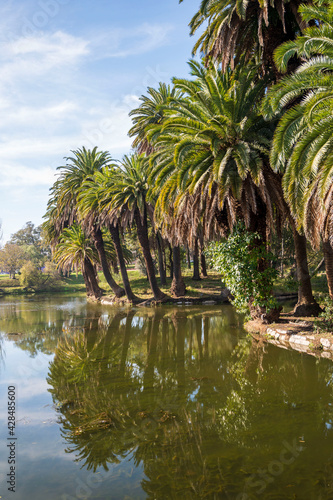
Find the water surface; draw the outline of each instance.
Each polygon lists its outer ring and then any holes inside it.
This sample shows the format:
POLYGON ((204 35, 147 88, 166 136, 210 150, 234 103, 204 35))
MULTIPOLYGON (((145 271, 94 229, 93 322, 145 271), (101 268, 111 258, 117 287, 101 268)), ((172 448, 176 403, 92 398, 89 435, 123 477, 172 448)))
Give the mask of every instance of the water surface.
POLYGON ((255 342, 244 333, 241 319, 230 306, 136 308, 130 309, 88 304, 84 297, 44 297, 0 299, 0 375, 1 426, 0 455, 0 496, 17 500, 130 499, 281 499, 320 500, 333 499, 333 438, 332 425, 333 407, 332 388, 333 364, 329 361, 255 342), (15 493, 7 490, 8 457, 7 386, 15 386, 16 394, 15 493))

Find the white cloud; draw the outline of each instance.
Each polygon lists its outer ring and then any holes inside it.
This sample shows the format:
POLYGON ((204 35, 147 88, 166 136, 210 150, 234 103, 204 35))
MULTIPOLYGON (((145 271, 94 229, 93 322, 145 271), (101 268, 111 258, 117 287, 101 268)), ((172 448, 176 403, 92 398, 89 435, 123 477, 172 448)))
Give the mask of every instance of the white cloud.
POLYGON ((8 109, 5 118, 6 128, 10 125, 20 126, 21 125, 28 126, 32 124, 41 124, 49 126, 56 121, 62 120, 65 121, 72 114, 78 110, 78 104, 68 100, 61 101, 54 104, 53 105, 37 107, 24 105, 17 109, 13 108, 8 101, 1 102, 0 98, 0 110, 2 107, 8 109))
POLYGON ((91 148, 95 146, 109 151, 114 158, 119 158, 130 150, 132 141, 127 134, 132 124, 128 112, 139 104, 138 96, 145 92, 147 85, 153 85, 164 78, 158 64, 153 63, 138 68, 139 55, 150 52, 169 43, 172 27, 164 23, 145 23, 132 28, 111 28, 101 33, 85 31, 83 36, 67 33, 63 27, 54 31, 36 32, 30 36, 23 36, 22 19, 27 15, 21 3, 20 16, 9 15, 13 10, 9 9, 0 19, 0 39, 2 43, 0 54, 0 187, 2 191, 0 213, 6 233, 11 234, 21 227, 27 219, 37 222, 46 209, 47 190, 55 181, 56 166, 64 164, 64 156, 69 156, 71 150, 84 146, 91 148), (126 65, 126 69, 117 69, 116 59, 121 65, 126 65), (8 210, 9 203, 15 203, 15 209, 8 210))
POLYGON ((18 186, 21 192, 23 187, 43 185, 50 186, 55 182, 55 171, 50 167, 36 169, 27 167, 23 165, 11 163, 11 164, 2 165, 0 169, 0 187, 18 186))
POLYGON ((116 58, 132 56, 145 53, 155 49, 169 42, 169 35, 173 29, 172 25, 151 24, 145 23, 133 29, 111 29, 108 34, 104 34, 95 39, 92 40, 92 45, 95 49, 97 48, 101 58, 112 57, 116 58), (98 50, 103 47, 102 51, 98 50))
POLYGON ((68 68, 73 71, 78 63, 90 53, 89 46, 89 41, 58 31, 51 34, 43 34, 43 36, 21 37, 12 42, 4 43, 0 55, 1 68, 0 79, 0 83, 4 84, 9 82, 12 84, 20 85, 43 75, 47 77, 51 70, 68 68))

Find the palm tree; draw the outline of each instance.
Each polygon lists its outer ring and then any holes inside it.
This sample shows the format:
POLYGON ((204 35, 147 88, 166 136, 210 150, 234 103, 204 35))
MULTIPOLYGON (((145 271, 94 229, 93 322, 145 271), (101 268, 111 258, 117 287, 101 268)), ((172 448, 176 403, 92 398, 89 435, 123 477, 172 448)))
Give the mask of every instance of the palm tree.
MULTIPOLYGON (((55 234, 60 235, 63 228, 71 226, 77 219, 77 199, 79 195, 84 181, 93 177, 94 173, 99 171, 112 160, 107 151, 99 152, 96 146, 92 151, 88 150, 84 148, 73 151, 73 157, 67 157, 65 166, 58 167, 61 172, 57 180, 51 189, 51 197, 48 204, 48 209, 47 216, 52 213, 52 222, 55 226, 55 234)), ((125 292, 115 281, 112 276, 106 257, 101 229, 97 220, 92 224, 90 223, 89 227, 97 250, 104 275, 109 285, 117 297, 123 296, 125 292)))
POLYGON ((293 39, 299 30, 305 26, 297 11, 301 3, 309 3, 310 0, 254 0, 250 1, 246 0, 202 0, 199 9, 190 21, 191 35, 195 34, 208 20, 208 24, 194 46, 193 53, 197 53, 198 48, 206 57, 206 61, 212 58, 221 62, 223 71, 230 65, 234 67, 244 55, 246 61, 252 59, 254 54, 261 63, 265 72, 270 71, 276 73, 273 61, 273 52, 282 42, 293 39))
POLYGON ((64 271, 70 270, 74 266, 77 270, 80 266, 88 295, 97 298, 101 296, 103 292, 98 285, 96 271, 94 266, 94 262, 98 262, 98 255, 90 240, 79 225, 74 224, 69 228, 65 228, 60 237, 54 253, 53 258, 56 263, 58 268, 64 271))
POLYGON ((265 81, 256 81, 257 67, 249 67, 233 72, 229 70, 224 73, 211 64, 207 70, 193 60, 190 64, 194 80, 174 79, 175 86, 184 94, 185 98, 173 104, 173 109, 166 119, 161 133, 155 143, 156 151, 154 155, 156 167, 153 175, 163 182, 157 208, 163 210, 172 196, 176 196, 175 205, 175 216, 179 215, 188 199, 197 200, 192 206, 192 216, 191 220, 192 231, 198 231, 206 205, 216 216, 218 211, 231 229, 238 218, 243 218, 248 228, 259 233, 261 240, 266 241, 267 234, 275 221, 276 210, 283 214, 286 208, 281 187, 281 179, 269 168, 269 148, 274 126, 265 123, 257 104, 265 91, 265 81), (176 166, 176 171, 166 176, 172 160, 176 166), (167 162, 173 150, 173 158, 167 162))
POLYGON ((95 225, 97 220, 99 225, 106 226, 110 233, 114 246, 116 252, 125 291, 128 300, 135 302, 139 300, 132 291, 126 267, 126 260, 121 243, 119 231, 119 219, 116 210, 111 211, 105 210, 105 203, 108 208, 108 198, 106 201, 105 192, 112 192, 114 170, 111 168, 104 168, 100 171, 96 171, 93 178, 86 179, 82 185, 81 191, 78 197, 78 210, 80 219, 86 220, 86 226, 90 224, 95 225))
MULTIPOLYGON (((265 81, 254 82, 257 68, 246 68, 237 72, 228 71, 224 73, 213 65, 206 69, 196 62, 191 60, 190 65, 195 80, 175 79, 175 84, 188 98, 175 102, 172 114, 166 119, 163 132, 155 144, 161 149, 159 162, 155 174, 164 183, 161 192, 158 203, 163 207, 172 192, 178 191, 175 207, 180 207, 188 195, 195 197, 200 193, 203 200, 208 200, 214 195, 221 211, 225 206, 229 213, 229 221, 232 225, 238 215, 242 214, 248 227, 259 232, 262 238, 266 240, 266 222, 273 220, 273 201, 282 209, 282 203, 275 185, 273 192, 267 190, 267 184, 272 183, 273 176, 267 167, 270 141, 273 131, 272 126, 266 125, 256 105, 265 90, 265 81), (164 182, 164 170, 168 168, 161 158, 164 150, 169 153, 170 147, 174 152, 173 161, 177 167, 176 171, 164 182)), ((197 210, 203 210, 199 205, 197 210)))
POLYGON ((126 227, 134 222, 137 229, 138 239, 141 246, 146 266, 149 281, 155 300, 161 301, 167 296, 160 290, 156 279, 153 260, 151 255, 148 234, 148 212, 152 216, 153 209, 147 197, 149 187, 148 182, 148 161, 144 155, 132 154, 134 155, 124 157, 120 165, 116 164, 112 165, 113 171, 110 177, 110 183, 107 184, 101 202, 106 212, 115 216, 120 220, 123 227, 126 227))
MULTIPOLYGON (((166 111, 170 103, 181 98, 181 93, 173 86, 160 83, 158 89, 148 88, 148 95, 140 98, 142 102, 139 107, 133 110, 129 113, 134 124, 129 133, 130 137, 135 137, 132 146, 137 149, 139 153, 144 153, 150 157, 154 151, 154 144, 162 128, 166 111), (149 134, 152 129, 152 135, 149 134)), ((176 296, 184 296, 186 291, 185 284, 182 275, 179 242, 175 240, 172 249, 173 261, 173 265, 171 293, 176 296)), ((166 278, 163 263, 162 248, 160 230, 161 224, 156 224, 155 218, 155 226, 159 263, 161 284, 166 285, 166 278)), ((156 187, 150 191, 150 200, 156 202, 158 195, 158 191, 156 187)), ((168 237, 169 241, 174 240, 173 236, 169 230, 168 237)))
POLYGON ((164 83, 159 83, 158 89, 148 87, 147 96, 142 95, 140 98, 141 103, 139 107, 132 110, 128 115, 132 117, 133 125, 128 134, 130 137, 134 137, 132 147, 137 149, 139 154, 144 153, 148 156, 153 150, 153 146, 151 140, 148 140, 147 135, 151 127, 163 123, 164 118, 165 108, 170 102, 171 100, 180 98, 180 94, 173 86, 167 85, 164 83))
POLYGON ((296 55, 306 60, 294 74, 284 78, 270 90, 264 104, 264 109, 269 118, 274 113, 282 113, 287 106, 287 111, 283 113, 275 134, 271 154, 271 162, 276 170, 285 171, 283 185, 285 193, 293 214, 299 226, 303 226, 306 234, 314 246, 318 247, 322 237, 325 256, 327 280, 331 297, 333 298, 333 254, 332 247, 333 197, 332 193, 333 165, 333 142, 332 137, 333 117, 333 8, 306 6, 301 6, 300 11, 305 21, 310 22, 315 19, 316 23, 306 29, 303 34, 294 41, 283 44, 276 52, 275 59, 279 68, 284 72, 290 58, 296 55))

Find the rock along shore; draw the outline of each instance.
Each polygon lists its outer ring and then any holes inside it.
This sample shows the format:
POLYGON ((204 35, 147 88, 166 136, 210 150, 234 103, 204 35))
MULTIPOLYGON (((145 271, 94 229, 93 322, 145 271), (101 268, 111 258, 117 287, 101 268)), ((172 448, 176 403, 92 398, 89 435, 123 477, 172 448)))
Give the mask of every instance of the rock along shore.
POLYGON ((333 335, 330 333, 318 333, 314 330, 313 321, 309 320, 299 320, 295 319, 294 322, 291 318, 284 323, 264 325, 254 321, 250 321, 245 324, 246 330, 257 340, 267 342, 285 349, 292 349, 314 356, 333 360, 333 335))

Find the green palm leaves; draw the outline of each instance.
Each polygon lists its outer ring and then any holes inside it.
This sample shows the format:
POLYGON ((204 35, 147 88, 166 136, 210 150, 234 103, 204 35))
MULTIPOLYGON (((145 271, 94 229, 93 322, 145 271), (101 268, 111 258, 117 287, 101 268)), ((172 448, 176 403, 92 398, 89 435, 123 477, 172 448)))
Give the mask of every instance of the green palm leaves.
POLYGON ((149 87, 147 93, 149 95, 140 97, 141 105, 137 108, 132 110, 128 115, 132 117, 133 125, 129 132, 129 136, 135 137, 132 146, 137 149, 139 154, 144 152, 144 153, 148 154, 152 152, 152 147, 151 142, 147 139, 147 134, 151 128, 162 123, 164 118, 165 108, 172 100, 177 100, 180 98, 180 94, 175 88, 160 82, 158 89, 156 89, 149 87))
MULTIPOLYGON (((289 59, 296 54, 307 59, 294 74, 283 79, 269 91, 264 108, 268 116, 272 115, 272 111, 278 113, 286 106, 294 105, 283 114, 276 131, 271 154, 271 163, 277 169, 285 172, 283 183, 286 195, 294 215, 310 234, 314 224, 309 224, 311 217, 309 213, 315 209, 324 212, 331 209, 331 188, 333 177, 333 30, 333 8, 302 6, 300 10, 305 21, 318 20, 305 30, 304 34, 293 41, 282 45, 276 52, 275 59, 281 69, 285 70, 289 59)), ((313 240, 318 243, 319 232, 313 240)))
MULTIPOLYGON (((207 70, 192 60, 190 66, 194 80, 174 79, 175 88, 182 92, 184 98, 173 102, 166 116, 161 133, 155 142, 156 152, 152 157, 153 168, 151 176, 162 189, 157 204, 166 209, 171 196, 177 195, 176 208, 181 206, 185 196, 206 192, 208 198, 214 192, 219 198, 219 209, 223 208, 225 199, 229 196, 239 200, 244 192, 247 178, 256 186, 262 185, 262 174, 264 158, 268 159, 270 140, 272 136, 272 129, 264 121, 256 104, 264 94, 265 81, 256 81, 256 68, 248 68, 244 70, 223 72, 211 64, 207 70)), ((154 128, 149 133, 154 134, 154 128)))
POLYGON ((84 260, 88 259, 92 262, 98 261, 98 256, 96 251, 89 238, 85 234, 80 226, 75 224, 70 228, 66 228, 62 233, 54 255, 54 259, 60 269, 67 271, 74 267, 78 270, 82 267, 84 260))
POLYGON ((55 218, 62 222, 62 228, 67 222, 72 223, 76 214, 76 200, 84 181, 93 177, 94 173, 101 170, 104 166, 108 164, 112 161, 108 152, 102 152, 98 151, 96 146, 92 151, 88 150, 84 148, 73 151, 73 156, 66 158, 66 165, 58 167, 60 171, 59 177, 51 189, 51 197, 48 206, 52 206, 56 207, 57 215, 55 218))
POLYGON ((298 0, 258 0, 254 1, 244 0, 202 0, 199 9, 190 22, 191 36, 208 23, 195 45, 193 50, 195 54, 199 49, 205 56, 221 61, 223 69, 238 63, 244 55, 247 61, 255 55, 260 58, 264 66, 272 67, 272 53, 277 46, 284 41, 293 38, 294 33, 302 23, 300 16, 296 12, 302 1, 298 0))
POLYGON ((132 214, 138 209, 142 217, 147 209, 147 195, 149 187, 148 182, 148 163, 147 158, 143 155, 134 155, 124 157, 121 163, 121 167, 116 169, 113 174, 111 183, 112 185, 112 200, 111 207, 117 210, 119 215, 124 207, 125 209, 132 214))

